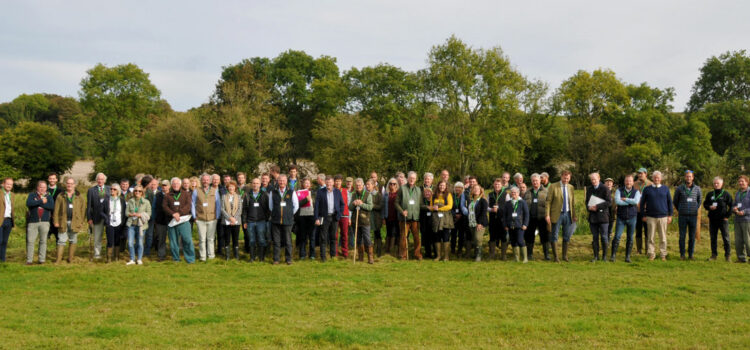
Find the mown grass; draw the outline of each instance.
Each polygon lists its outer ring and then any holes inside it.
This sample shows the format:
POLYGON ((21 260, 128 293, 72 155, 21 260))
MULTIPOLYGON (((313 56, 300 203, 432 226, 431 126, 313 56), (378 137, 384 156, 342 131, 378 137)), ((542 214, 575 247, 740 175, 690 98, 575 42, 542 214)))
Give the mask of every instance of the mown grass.
POLYGON ((402 262, 385 255, 374 265, 339 261, 324 263, 298 260, 291 266, 216 260, 201 264, 146 261, 144 266, 124 266, 124 261, 115 264, 89 263, 83 246, 74 264, 23 266, 23 236, 13 234, 8 263, 0 265, 0 349, 157 348, 495 348, 745 348, 750 342, 746 319, 750 312, 750 265, 704 260, 709 254, 707 233, 697 246, 697 261, 678 261, 676 232, 669 232, 670 260, 650 262, 638 254, 631 265, 622 262, 622 248, 618 263, 590 263, 590 236, 575 235, 571 250, 573 262, 560 264, 536 261, 525 265, 507 261, 402 262))

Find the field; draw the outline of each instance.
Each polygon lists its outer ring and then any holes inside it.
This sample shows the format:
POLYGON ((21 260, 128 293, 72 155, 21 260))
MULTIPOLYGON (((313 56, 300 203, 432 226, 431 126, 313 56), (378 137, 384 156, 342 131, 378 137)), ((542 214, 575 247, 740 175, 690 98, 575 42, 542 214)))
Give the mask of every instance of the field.
POLYGON ((697 261, 679 262, 676 231, 669 232, 670 261, 648 262, 643 255, 636 255, 633 264, 622 263, 624 243, 617 263, 590 263, 590 235, 574 235, 571 263, 532 262, 526 265, 507 261, 400 262, 385 254, 375 265, 338 261, 324 263, 297 260, 293 266, 214 260, 204 264, 158 263, 147 260, 144 266, 124 266, 124 260, 113 264, 88 263, 86 247, 79 247, 80 257, 72 264, 23 266, 24 235, 17 231, 12 235, 8 263, 0 265, 0 302, 3 306, 0 336, 0 349, 48 348, 340 348, 633 348, 745 348, 750 341, 747 322, 750 309, 750 265, 706 260, 709 254, 708 230, 704 227, 702 240, 697 244, 697 261))

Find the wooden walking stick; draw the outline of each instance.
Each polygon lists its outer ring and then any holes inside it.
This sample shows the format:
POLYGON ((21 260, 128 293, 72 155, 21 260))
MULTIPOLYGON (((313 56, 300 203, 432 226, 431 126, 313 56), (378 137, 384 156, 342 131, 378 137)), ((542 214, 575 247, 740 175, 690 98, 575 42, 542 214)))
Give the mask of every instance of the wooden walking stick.
POLYGON ((353 264, 356 264, 356 260, 357 256, 358 248, 357 240, 358 226, 359 212, 360 208, 358 206, 356 210, 355 227, 354 243, 355 247, 353 257, 353 264))
POLYGON ((407 257, 406 259, 408 262, 409 258, 409 254, 408 239, 408 228, 406 219, 405 217, 404 226, 405 227, 404 234, 404 239, 406 243, 405 245, 405 249, 407 257))
POLYGON ((696 228, 696 239, 695 237, 696 242, 700 242, 701 222, 702 208, 699 206, 698 210, 696 228))
POLYGON ((92 262, 93 260, 93 234, 92 227, 90 224, 88 228, 89 242, 89 261, 92 262))

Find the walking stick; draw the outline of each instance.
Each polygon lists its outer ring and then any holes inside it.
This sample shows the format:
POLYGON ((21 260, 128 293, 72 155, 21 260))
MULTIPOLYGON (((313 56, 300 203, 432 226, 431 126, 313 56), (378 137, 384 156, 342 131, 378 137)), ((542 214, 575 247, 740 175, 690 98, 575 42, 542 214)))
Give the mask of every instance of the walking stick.
POLYGON ((700 242, 701 225, 701 221, 702 209, 699 205, 698 211, 696 229, 696 239, 695 237, 696 242, 700 242))
POLYGON ((407 257, 407 261, 409 260, 409 256, 408 237, 408 228, 406 219, 405 217, 404 226, 405 227, 404 234, 404 239, 406 242, 405 249, 407 257))
POLYGON ((355 227, 355 236, 354 234, 355 241, 354 239, 355 247, 353 257, 353 264, 356 264, 357 252, 358 252, 357 245, 358 222, 359 216, 359 212, 360 208, 358 206, 356 210, 355 227))
POLYGON ((93 260, 93 239, 92 228, 90 224, 88 228, 89 242, 89 261, 92 262, 93 260))

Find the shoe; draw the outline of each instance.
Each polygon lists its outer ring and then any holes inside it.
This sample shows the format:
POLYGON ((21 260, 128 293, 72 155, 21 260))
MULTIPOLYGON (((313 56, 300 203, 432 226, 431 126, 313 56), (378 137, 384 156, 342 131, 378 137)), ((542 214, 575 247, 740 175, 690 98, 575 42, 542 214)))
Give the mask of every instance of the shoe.
POLYGON ((107 248, 107 250, 106 263, 110 263, 112 260, 113 252, 113 248, 107 248))
POLYGON ((730 257, 729 256, 725 256, 725 258, 726 262, 730 262, 730 257))
POLYGON ((569 262, 568 256, 567 255, 569 242, 567 242, 563 241, 562 254, 562 260, 566 262, 569 262))
POLYGON ((275 265, 279 265, 279 262, 277 261, 275 261, 271 264, 275 265))
POLYGON ((713 261, 717 259, 717 256, 715 255, 710 256, 707 260, 708 261, 713 261))
POLYGON ((629 255, 626 255, 625 262, 627 263, 631 263, 631 260, 629 255))
POLYGON ((129 260, 126 264, 127 265, 134 265, 137 263, 133 260, 129 260))
POLYGON ((287 265, 291 265, 294 263, 291 261, 287 261, 286 263, 287 265))
POLYGON ((667 260, 665 256, 662 256, 661 259, 661 261, 666 261, 667 260))
POLYGON ((474 248, 475 252, 475 262, 480 262, 481 260, 481 247, 476 247, 474 248))
POLYGON ((137 261, 138 266, 139 265, 143 265, 143 261, 140 259, 138 260, 137 261))

